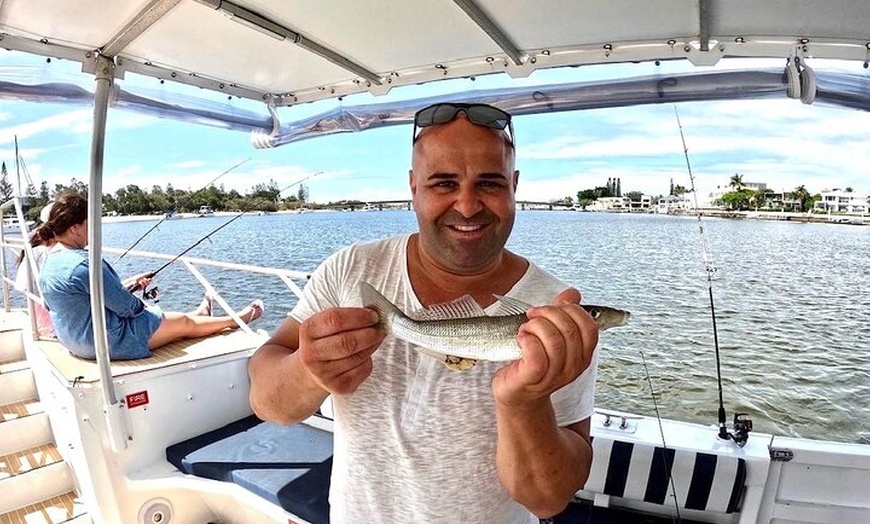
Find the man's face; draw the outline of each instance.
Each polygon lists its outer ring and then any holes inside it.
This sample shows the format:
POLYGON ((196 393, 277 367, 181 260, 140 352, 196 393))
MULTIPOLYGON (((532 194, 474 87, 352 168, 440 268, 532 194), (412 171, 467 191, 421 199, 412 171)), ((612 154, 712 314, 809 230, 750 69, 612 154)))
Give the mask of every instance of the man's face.
POLYGON ((410 176, 411 191, 420 231, 420 242, 427 255, 445 268, 456 273, 466 274, 485 269, 497 261, 509 237, 515 218, 515 192, 518 176, 514 166, 514 152, 507 142, 502 132, 470 123, 461 112, 455 120, 443 125, 426 128, 415 145, 410 176))

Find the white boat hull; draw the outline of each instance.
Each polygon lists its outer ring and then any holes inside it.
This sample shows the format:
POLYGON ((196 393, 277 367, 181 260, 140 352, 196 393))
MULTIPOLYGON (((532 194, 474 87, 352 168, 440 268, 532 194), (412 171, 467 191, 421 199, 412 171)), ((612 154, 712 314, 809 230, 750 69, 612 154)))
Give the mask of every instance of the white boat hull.
MULTIPOLYGON (((72 473, 93 522, 137 523, 144 511, 171 511, 172 523, 231 522, 309 522, 235 484, 194 477, 180 472, 165 459, 167 447, 251 415, 248 399, 247 361, 263 338, 240 333, 188 345, 177 357, 116 364, 113 369, 118 396, 127 400, 119 415, 120 426, 111 429, 103 407, 97 366, 72 357, 58 343, 34 342, 22 337, 41 399, 52 399, 46 404, 56 443, 72 473), (118 449, 112 450, 113 434, 117 434, 118 449)), ((601 412, 592 417, 595 463, 585 489, 577 493, 577 497, 603 507, 632 509, 648 515, 675 516, 674 493, 669 487, 664 503, 643 502, 650 478, 650 463, 656 449, 667 448, 675 453, 672 475, 680 517, 703 522, 779 524, 790 523, 865 524, 870 519, 870 446, 753 434, 744 448, 717 438, 717 428, 670 420, 659 421, 648 417, 614 415, 601 412), (739 512, 724 512, 733 486, 719 486, 715 478, 704 511, 686 508, 686 499, 693 481, 692 459, 706 455, 717 457, 718 465, 745 463, 745 477, 740 488, 739 512), (619 446, 632 448, 631 459, 621 488, 623 496, 608 495, 606 487, 620 489, 612 474, 614 450, 619 446), (789 462, 771 461, 769 446, 793 454, 789 462)), ((331 430, 331 419, 313 416, 306 424, 331 430)), ((303 442, 289 442, 288 446, 305 446, 303 442)))

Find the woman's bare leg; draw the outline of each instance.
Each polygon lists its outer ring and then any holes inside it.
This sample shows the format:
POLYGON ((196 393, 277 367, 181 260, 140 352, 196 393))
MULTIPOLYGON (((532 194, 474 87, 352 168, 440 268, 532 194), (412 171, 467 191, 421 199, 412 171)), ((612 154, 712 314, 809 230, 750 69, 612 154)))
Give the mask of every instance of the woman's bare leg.
MULTIPOLYGON (((174 341, 182 339, 205 337, 229 329, 236 329, 239 325, 229 316, 220 317, 200 316, 174 312, 166 312, 158 328, 152 335, 148 343, 149 349, 155 349, 174 341)), ((262 303, 256 301, 239 312, 239 317, 248 324, 259 317, 263 312, 262 303)))

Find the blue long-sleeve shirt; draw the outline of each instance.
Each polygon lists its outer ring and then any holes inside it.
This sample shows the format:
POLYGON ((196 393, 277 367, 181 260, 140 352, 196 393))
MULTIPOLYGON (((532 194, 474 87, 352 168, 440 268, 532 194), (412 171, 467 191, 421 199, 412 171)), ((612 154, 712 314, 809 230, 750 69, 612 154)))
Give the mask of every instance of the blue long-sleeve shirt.
MULTIPOLYGON (((59 340, 73 353, 82 358, 95 359, 92 319, 90 301, 88 252, 84 249, 70 249, 57 244, 48 255, 39 278, 39 285, 46 303, 59 340)), ((124 287, 119 276, 107 262, 103 261, 104 300, 110 359, 118 360, 146 358, 152 355, 147 342, 159 326, 163 317, 162 312, 158 306, 147 306, 124 287)))

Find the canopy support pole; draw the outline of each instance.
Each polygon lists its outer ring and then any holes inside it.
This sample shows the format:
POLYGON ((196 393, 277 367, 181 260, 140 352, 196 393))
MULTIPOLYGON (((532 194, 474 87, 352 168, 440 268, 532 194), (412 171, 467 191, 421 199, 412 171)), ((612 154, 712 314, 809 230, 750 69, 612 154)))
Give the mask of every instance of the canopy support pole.
POLYGON ((699 31, 700 51, 705 52, 709 52, 710 30, 710 24, 711 8, 709 0, 699 0, 699 31))
POLYGON ((479 27, 498 45, 517 66, 523 66, 523 55, 507 34, 472 0, 453 0, 478 27, 479 27))
POLYGON ((91 309, 96 359, 100 372, 102 386, 101 390, 109 440, 112 450, 117 452, 126 448, 127 436, 124 429, 124 404, 118 401, 111 371, 106 326, 103 279, 101 218, 102 214, 102 181, 106 123, 111 90, 114 84, 114 61, 110 58, 95 52, 94 57, 94 71, 96 84, 94 102, 94 113, 91 150, 91 166, 89 180, 88 203, 88 253, 91 309))

